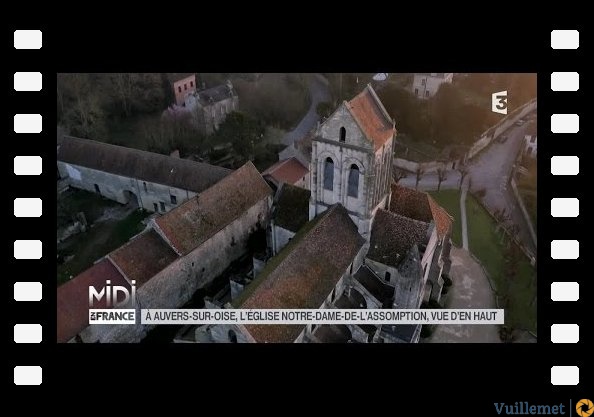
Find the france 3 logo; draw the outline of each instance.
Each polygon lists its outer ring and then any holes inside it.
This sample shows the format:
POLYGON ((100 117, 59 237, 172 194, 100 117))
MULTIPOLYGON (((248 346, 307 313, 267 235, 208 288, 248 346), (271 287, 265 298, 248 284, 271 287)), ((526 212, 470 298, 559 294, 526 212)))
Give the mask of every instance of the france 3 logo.
POLYGON ((508 100, 507 91, 508 90, 504 91, 498 92, 492 94, 491 107, 492 112, 507 115, 508 105, 507 98, 508 100))

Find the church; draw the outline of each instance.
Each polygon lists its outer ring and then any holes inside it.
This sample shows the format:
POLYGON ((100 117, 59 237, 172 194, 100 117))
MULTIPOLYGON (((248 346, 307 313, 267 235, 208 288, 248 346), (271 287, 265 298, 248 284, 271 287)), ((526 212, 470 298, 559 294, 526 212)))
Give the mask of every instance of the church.
MULTIPOLYGON (((343 102, 316 130, 312 138, 309 189, 283 183, 277 189, 272 205, 268 240, 272 256, 251 282, 226 305, 209 304, 211 308, 241 308, 264 309, 300 308, 419 308, 424 301, 439 301, 443 284, 442 274, 449 270, 452 217, 427 194, 398 186, 392 182, 393 145, 396 133, 395 124, 386 111, 372 87, 368 86, 352 100, 343 102)), ((370 325, 205 325, 185 330, 180 342, 311 342, 416 343, 420 336, 421 325, 374 326, 370 325)))
MULTIPOLYGON (((263 256, 254 256, 250 280, 230 280, 230 297, 224 300, 206 299, 206 308, 248 308, 255 309, 312 308, 374 309, 385 308, 419 308, 423 302, 439 301, 443 284, 442 273, 449 272, 452 217, 427 194, 399 186, 392 181, 392 168, 395 126, 372 87, 368 86, 349 102, 345 101, 312 133, 308 172, 299 172, 295 178, 307 178, 307 183, 267 182, 250 162, 232 173, 210 166, 184 163, 185 176, 153 195, 148 191, 170 181, 166 175, 181 169, 180 161, 170 161, 160 155, 159 164, 149 171, 129 168, 157 157, 144 153, 72 139, 58 154, 60 172, 70 181, 70 186, 92 190, 100 180, 99 190, 108 190, 115 200, 126 194, 118 184, 132 185, 141 206, 156 212, 147 229, 124 245, 96 262, 92 267, 58 288, 58 340, 66 342, 137 342, 146 336, 150 328, 143 325, 132 326, 88 325, 88 306, 81 303, 88 286, 107 277, 125 286, 134 280, 137 284, 138 308, 182 308, 195 292, 221 274, 229 264, 247 253, 247 239, 258 229, 266 230, 267 251, 263 256), (98 165, 95 158, 81 158, 83 147, 100 148, 103 161, 113 161, 119 157, 127 163, 98 165), (181 196, 177 202, 159 211, 160 194, 181 196), (198 177, 210 179, 208 183, 194 184, 198 177), (75 144, 77 152, 67 150, 75 144)), ((205 325, 184 327, 173 341, 183 343, 209 342, 306 343, 417 343, 420 337, 421 325, 205 325)))

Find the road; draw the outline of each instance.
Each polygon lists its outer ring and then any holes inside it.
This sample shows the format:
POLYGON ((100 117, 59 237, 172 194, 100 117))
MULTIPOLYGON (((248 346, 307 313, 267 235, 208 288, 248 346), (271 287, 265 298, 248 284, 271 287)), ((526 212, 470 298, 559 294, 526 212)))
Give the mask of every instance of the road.
MULTIPOLYGON (((445 308, 459 309, 482 308, 496 308, 493 292, 481 266, 472 257, 466 250, 460 248, 452 247, 451 252, 452 263, 450 273, 453 284, 444 299, 445 308)), ((498 325, 471 325, 441 324, 436 326, 434 333, 427 339, 422 342, 427 343, 449 343, 453 342, 476 343, 501 343, 498 332, 498 325)))
MULTIPOLYGON (((507 132, 508 138, 503 144, 495 140, 468 164, 469 172, 464 182, 470 185, 470 190, 474 192, 484 189, 485 195, 483 202, 491 212, 504 210, 511 218, 511 222, 519 227, 519 238, 531 252, 536 253, 536 246, 530 234, 529 227, 526 221, 509 185, 509 178, 517 155, 521 151, 526 125, 520 127, 514 126, 507 132)), ((426 191, 438 189, 438 177, 436 173, 424 174, 418 185, 418 189, 426 191)), ((455 189, 460 187, 460 175, 458 171, 448 170, 446 179, 441 183, 441 189, 455 189)), ((415 189, 416 177, 415 173, 407 173, 407 177, 401 179, 398 184, 415 189)))
POLYGON ((316 110, 318 103, 332 100, 327 80, 321 74, 311 74, 309 77, 309 82, 308 86, 311 103, 309 110, 296 127, 292 130, 286 133, 282 140, 283 144, 290 145, 295 141, 305 136, 311 129, 315 127, 319 119, 320 119, 316 110))
POLYGON ((512 223, 519 227, 519 238, 531 252, 536 253, 536 246, 530 234, 529 227, 526 221, 509 185, 509 178, 516 158, 522 147, 526 125, 520 127, 514 126, 507 132, 508 138, 505 143, 494 142, 470 163, 469 170, 470 190, 474 192, 484 189, 486 193, 483 202, 491 212, 504 210, 510 217, 512 223))

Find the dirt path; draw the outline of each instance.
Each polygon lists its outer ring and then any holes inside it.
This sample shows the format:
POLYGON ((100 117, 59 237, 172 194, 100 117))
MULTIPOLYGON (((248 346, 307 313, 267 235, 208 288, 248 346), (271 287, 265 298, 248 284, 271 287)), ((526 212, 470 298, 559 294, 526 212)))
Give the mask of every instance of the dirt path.
MULTIPOLYGON (((466 250, 460 248, 452 247, 451 254, 452 263, 450 273, 453 283, 445 300, 445 307, 457 309, 472 308, 496 308, 493 292, 481 267, 466 250)), ((453 342, 474 343, 500 343, 497 325, 444 325, 437 326, 431 337, 424 341, 428 343, 449 343, 453 342)))

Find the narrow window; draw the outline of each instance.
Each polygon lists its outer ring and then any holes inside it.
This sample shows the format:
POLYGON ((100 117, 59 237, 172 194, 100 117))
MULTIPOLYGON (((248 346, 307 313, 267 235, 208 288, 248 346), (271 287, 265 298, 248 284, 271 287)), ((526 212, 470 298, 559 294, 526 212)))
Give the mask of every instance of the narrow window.
POLYGON ((145 192, 148 192, 147 187, 147 186, 146 182, 143 182, 143 187, 145 192))
POLYGON ((158 212, 158 207, 157 203, 153 203, 154 211, 157 212, 158 212))
POLYGON ((165 212, 165 203, 161 201, 160 203, 160 207, 162 212, 165 212))
POLYGON ((391 276, 390 272, 386 271, 385 274, 385 281, 388 282, 390 281, 391 276))
POLYGON ((421 81, 421 85, 425 86, 426 84, 426 79, 422 79, 421 81))
POLYGON ((177 204, 177 199, 175 195, 170 195, 171 204, 177 204))
POLYGON ((190 87, 194 87, 194 85, 193 81, 190 81, 190 87))
POLYGON ((356 164, 352 164, 349 170, 348 185, 348 196, 358 198, 359 175, 359 169, 356 164))
POLYGON ((187 90, 187 84, 184 83, 184 91, 187 90))
POLYGON ((238 343, 237 336, 235 332, 236 331, 230 330, 228 332, 228 337, 230 342, 233 343, 238 343))
POLYGON ((426 91, 425 94, 426 97, 429 97, 430 92, 428 91, 426 91))
POLYGON ((415 96, 418 96, 418 88, 415 88, 415 96))
POLYGON ((339 141, 341 142, 345 142, 346 136, 346 129, 343 127, 340 128, 340 132, 339 141))
POLYGON ((181 86, 178 86, 178 92, 182 93, 180 92, 182 92, 181 86))
POLYGON ((324 188, 332 191, 333 189, 334 167, 334 163, 332 159, 328 157, 325 161, 324 166, 324 188))
POLYGON ((94 188, 96 193, 100 193, 100 189, 98 185, 99 184, 94 184, 94 188))

